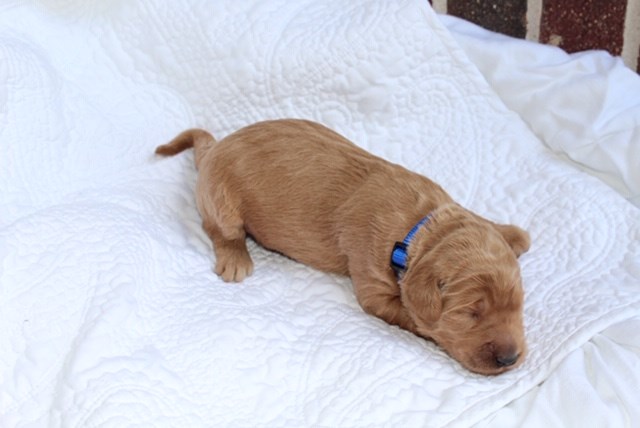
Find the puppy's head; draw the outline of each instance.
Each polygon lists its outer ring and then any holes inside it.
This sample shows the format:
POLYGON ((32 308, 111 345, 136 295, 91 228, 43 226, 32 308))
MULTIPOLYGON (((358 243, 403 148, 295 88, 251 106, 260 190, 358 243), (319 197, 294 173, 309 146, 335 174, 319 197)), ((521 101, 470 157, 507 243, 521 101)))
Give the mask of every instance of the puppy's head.
POLYGON ((529 249, 529 235, 515 226, 495 225, 474 215, 460 207, 455 206, 437 212, 432 221, 418 233, 409 250, 408 268, 400 283, 402 302, 422 335, 432 339, 470 371, 485 374, 498 374, 518 366, 523 360, 526 353, 523 324, 523 292, 517 256, 529 249))

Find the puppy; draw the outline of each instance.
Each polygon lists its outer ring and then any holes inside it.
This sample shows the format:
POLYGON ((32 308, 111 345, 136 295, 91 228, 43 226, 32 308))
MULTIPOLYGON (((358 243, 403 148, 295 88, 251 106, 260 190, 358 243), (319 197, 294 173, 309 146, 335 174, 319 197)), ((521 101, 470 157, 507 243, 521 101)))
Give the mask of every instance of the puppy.
POLYGON ((206 131, 197 129, 184 131, 170 142, 155 149, 159 155, 173 155, 191 147, 195 147, 195 163, 199 172, 196 189, 197 205, 207 234, 213 242, 216 257, 215 272, 226 281, 242 281, 254 268, 244 239, 249 235, 262 245, 315 268, 351 277, 358 302, 366 312, 437 343, 470 371, 488 375, 500 373, 517 366, 523 361, 526 351, 523 329, 523 291, 517 257, 528 250, 530 241, 528 233, 516 226, 495 224, 461 207, 437 184, 422 176, 370 154, 330 129, 311 121, 288 119, 261 122, 241 129, 218 142, 206 131))

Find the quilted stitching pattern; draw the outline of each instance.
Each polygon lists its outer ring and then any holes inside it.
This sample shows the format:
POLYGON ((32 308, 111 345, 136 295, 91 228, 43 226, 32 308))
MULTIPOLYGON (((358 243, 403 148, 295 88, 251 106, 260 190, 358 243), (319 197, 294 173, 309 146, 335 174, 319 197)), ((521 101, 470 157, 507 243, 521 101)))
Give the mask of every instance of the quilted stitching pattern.
POLYGON ((0 7, 0 189, 0 395, 0 425, 119 426, 126 424, 181 426, 225 425, 232 426, 386 426, 467 424, 480 419, 541 381, 568 351, 639 306, 640 224, 636 210, 596 180, 572 170, 545 151, 516 115, 504 108, 423 1, 183 2, 95 2, 71 1, 32 4, 9 2, 0 7), (521 260, 527 293, 525 316, 531 356, 521 369, 492 379, 470 374, 433 345, 361 313, 347 279, 320 273, 252 245, 256 274, 240 285, 224 284, 212 274, 211 246, 200 227, 193 199, 194 172, 191 154, 163 161, 150 156, 154 148, 188 126, 204 126, 219 137, 256 120, 289 116, 311 118, 327 124, 369 150, 438 180, 460 202, 497 221, 518 223, 531 231, 535 245, 521 260))

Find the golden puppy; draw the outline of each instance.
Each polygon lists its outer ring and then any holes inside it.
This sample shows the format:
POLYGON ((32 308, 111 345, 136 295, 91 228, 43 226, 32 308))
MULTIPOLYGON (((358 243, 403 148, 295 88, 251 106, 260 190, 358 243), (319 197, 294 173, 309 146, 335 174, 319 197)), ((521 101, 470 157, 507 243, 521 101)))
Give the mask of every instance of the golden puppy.
POLYGON ((517 257, 530 248, 529 234, 515 226, 494 224, 457 205, 440 186, 422 176, 370 154, 326 127, 309 121, 291 119, 260 122, 241 129, 218 142, 204 130, 187 130, 155 151, 162 155, 173 155, 193 146, 198 175, 196 195, 204 229, 213 242, 216 258, 215 271, 226 281, 240 281, 252 273, 253 265, 244 240, 249 234, 262 245, 318 269, 350 276, 359 302, 365 311, 437 343, 469 370, 484 374, 496 374, 517 366, 523 360, 526 350, 522 321, 523 293, 517 257))

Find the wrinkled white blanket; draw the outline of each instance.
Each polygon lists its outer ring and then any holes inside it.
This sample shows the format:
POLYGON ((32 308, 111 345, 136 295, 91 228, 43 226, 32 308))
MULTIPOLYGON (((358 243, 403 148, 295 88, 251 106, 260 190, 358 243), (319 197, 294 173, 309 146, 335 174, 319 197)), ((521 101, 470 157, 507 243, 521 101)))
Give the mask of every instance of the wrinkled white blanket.
POLYGON ((138 2, 5 3, 0 9, 0 167, 0 425, 121 426, 126 424, 260 426, 467 425, 489 414, 542 381, 564 356, 599 330, 634 313, 640 305, 640 220, 634 207, 602 183, 570 167, 545 149, 515 114, 505 108, 424 2, 258 2, 175 3, 146 0, 138 2), (256 120, 289 116, 310 118, 325 123, 371 151, 436 179, 463 204, 494 220, 521 224, 531 232, 535 245, 521 260, 527 296, 525 318, 531 354, 523 368, 497 377, 472 376, 433 345, 366 315, 357 306, 348 280, 317 272, 252 245, 257 272, 242 285, 224 284, 211 273, 212 253, 193 203, 194 172, 191 155, 160 161, 152 157, 153 148, 188 126, 204 126, 220 136, 256 120))
POLYGON ((519 114, 537 136, 552 150, 589 173, 601 179, 640 208, 640 80, 637 73, 624 66, 622 60, 602 51, 589 51, 569 54, 558 48, 527 42, 490 32, 450 16, 442 15, 441 19, 455 35, 456 40, 463 44, 465 51, 508 107, 519 114))

